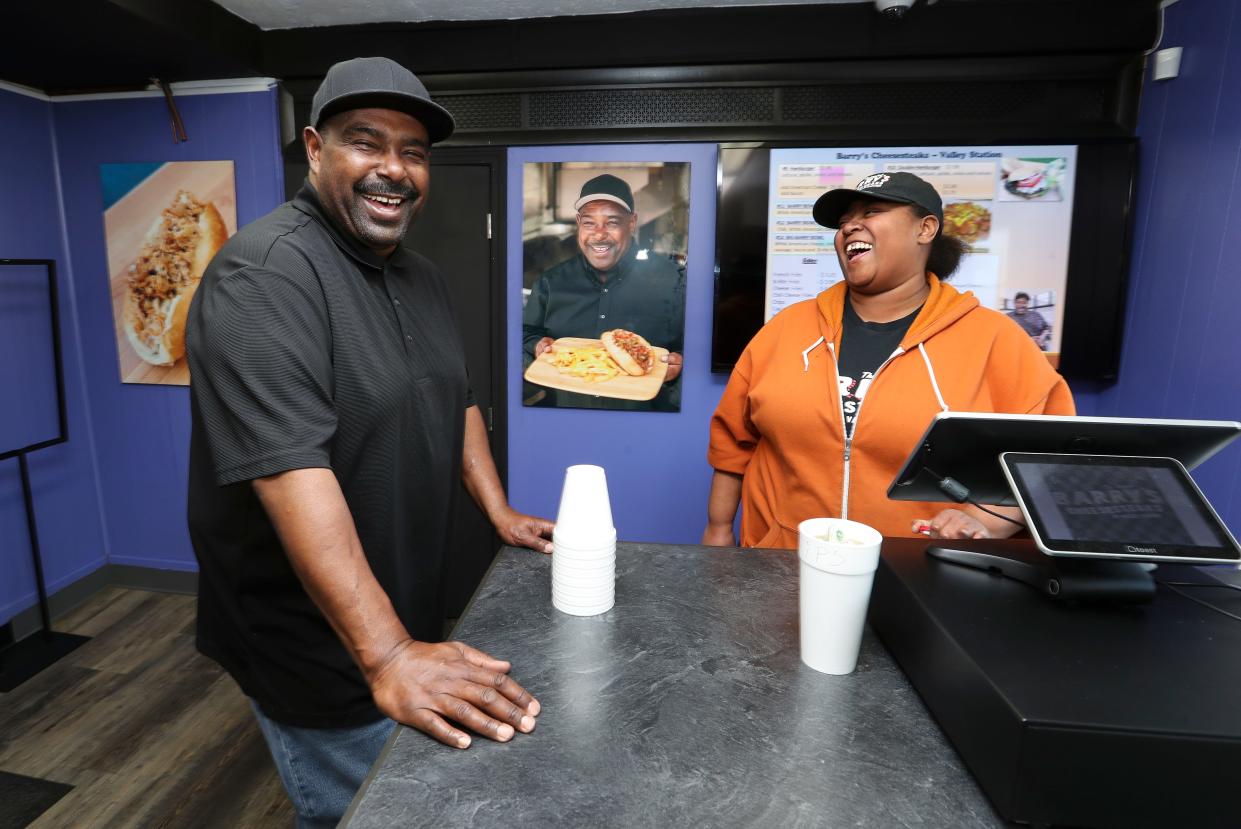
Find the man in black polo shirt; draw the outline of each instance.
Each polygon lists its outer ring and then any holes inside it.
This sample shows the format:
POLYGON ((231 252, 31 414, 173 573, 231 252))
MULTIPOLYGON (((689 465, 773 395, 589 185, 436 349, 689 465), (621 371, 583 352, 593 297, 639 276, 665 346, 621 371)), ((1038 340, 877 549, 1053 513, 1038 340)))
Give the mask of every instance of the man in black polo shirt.
POLYGON ((550 522, 513 512, 500 486, 481 417, 469 391, 463 353, 442 276, 431 262, 397 244, 427 199, 430 145, 449 136, 454 122, 408 70, 384 58, 366 58, 334 65, 314 98, 311 122, 304 135, 311 175, 294 200, 244 228, 218 254, 205 274, 190 311, 187 340, 193 379, 189 525, 201 572, 197 647, 227 669, 250 698, 302 825, 336 825, 396 721, 409 724, 454 747, 469 746, 467 729, 502 742, 533 729, 540 704, 506 674, 510 665, 460 643, 438 643, 442 618, 441 582, 453 502, 462 480, 506 542, 550 551, 550 522))

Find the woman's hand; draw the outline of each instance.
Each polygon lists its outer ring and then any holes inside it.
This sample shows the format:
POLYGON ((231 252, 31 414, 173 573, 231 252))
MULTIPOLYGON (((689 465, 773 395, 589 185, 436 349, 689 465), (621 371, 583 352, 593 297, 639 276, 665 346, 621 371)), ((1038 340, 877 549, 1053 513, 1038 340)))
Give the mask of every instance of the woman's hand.
POLYGON ((969 514, 957 509, 946 509, 930 519, 920 519, 913 522, 912 528, 914 532, 928 535, 933 538, 956 539, 979 539, 992 537, 992 533, 980 520, 969 514))

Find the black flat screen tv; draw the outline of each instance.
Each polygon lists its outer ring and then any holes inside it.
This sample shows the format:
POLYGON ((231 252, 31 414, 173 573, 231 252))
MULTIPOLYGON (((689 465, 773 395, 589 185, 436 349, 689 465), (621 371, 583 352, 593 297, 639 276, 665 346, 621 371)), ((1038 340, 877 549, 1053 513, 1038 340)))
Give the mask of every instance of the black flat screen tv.
POLYGON ((1134 138, 995 144, 897 144, 797 146, 766 144, 721 144, 719 149, 712 371, 729 372, 747 343, 768 319, 788 304, 813 296, 842 278, 833 247, 834 232, 815 225, 809 212, 817 196, 835 187, 851 187, 866 175, 907 169, 933 182, 945 200, 945 232, 960 237, 970 249, 951 283, 975 293, 984 305, 1015 316, 1065 376, 1107 382, 1117 377, 1125 306, 1137 142, 1134 138))

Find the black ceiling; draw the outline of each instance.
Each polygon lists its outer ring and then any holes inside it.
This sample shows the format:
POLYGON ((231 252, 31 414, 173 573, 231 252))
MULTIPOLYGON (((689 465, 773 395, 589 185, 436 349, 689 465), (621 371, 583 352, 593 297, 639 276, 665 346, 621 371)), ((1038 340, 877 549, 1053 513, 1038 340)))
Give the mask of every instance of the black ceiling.
POLYGON ((56 94, 141 88, 154 76, 170 81, 262 76, 261 31, 206 0, 178 0, 166 3, 153 0, 23 0, 6 4, 0 14, 4 39, 0 54, 0 79, 56 94))
POLYGON ((319 77, 333 61, 362 54, 387 54, 425 75, 467 74, 621 67, 731 65, 972 56, 1138 54, 1154 43, 1158 26, 1158 0, 942 0, 932 7, 919 3, 901 24, 882 21, 869 4, 701 9, 619 15, 452 24, 394 24, 270 31, 264 32, 206 0, 59 0, 6 4, 0 16, 5 36, 0 55, 0 79, 56 94, 141 88, 154 76, 167 81, 263 76, 303 80, 319 77))

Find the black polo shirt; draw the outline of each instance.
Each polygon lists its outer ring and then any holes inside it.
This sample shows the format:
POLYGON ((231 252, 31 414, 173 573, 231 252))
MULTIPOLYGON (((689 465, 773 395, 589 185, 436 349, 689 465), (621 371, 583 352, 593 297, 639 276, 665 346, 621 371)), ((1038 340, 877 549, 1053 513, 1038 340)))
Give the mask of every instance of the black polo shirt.
POLYGON ((272 719, 293 725, 342 728, 379 719, 367 686, 336 634, 301 586, 250 483, 254 479, 297 468, 330 468, 339 480, 372 570, 414 639, 438 641, 442 622, 441 581, 454 498, 459 494, 465 409, 471 402, 462 347, 441 273, 427 259, 402 247, 386 261, 346 237, 323 212, 313 188, 307 183, 293 200, 239 231, 212 261, 192 302, 187 328, 192 414, 188 518, 199 569, 198 649, 221 664, 272 719))

